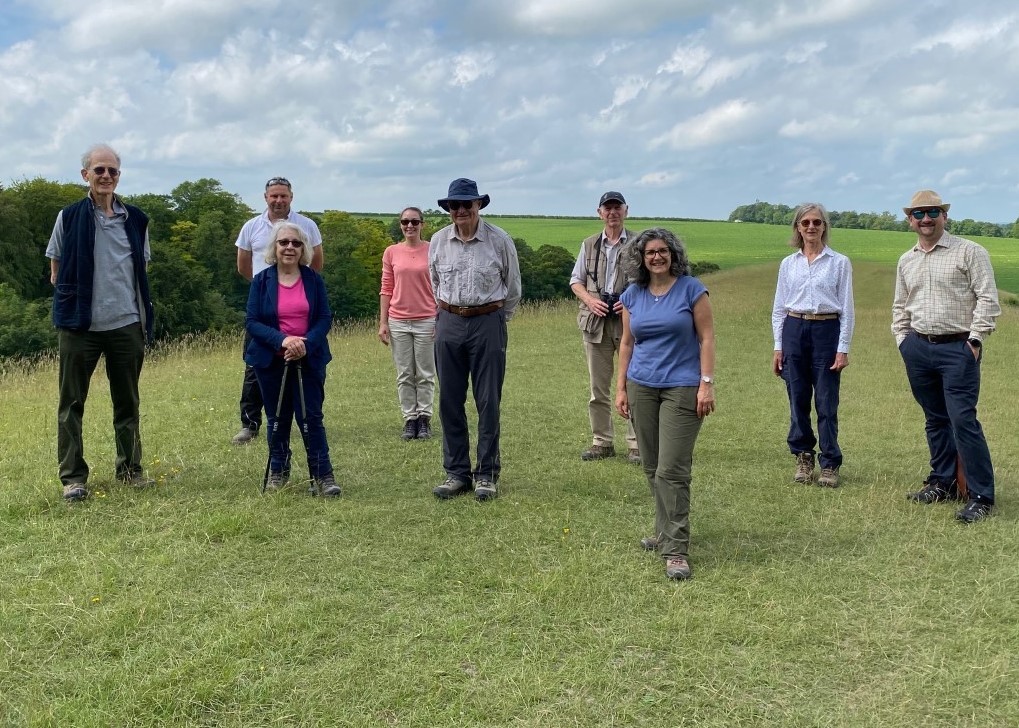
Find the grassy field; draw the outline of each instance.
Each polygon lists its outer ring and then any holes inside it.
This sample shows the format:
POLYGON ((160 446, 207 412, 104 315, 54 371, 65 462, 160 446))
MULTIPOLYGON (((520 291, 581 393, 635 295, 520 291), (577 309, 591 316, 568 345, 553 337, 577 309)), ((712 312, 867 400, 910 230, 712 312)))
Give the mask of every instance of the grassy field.
MULTIPOLYGON (((725 269, 737 266, 777 261, 791 252, 787 244, 792 230, 785 226, 709 221, 661 220, 632 217, 627 224, 631 229, 641 230, 653 227, 664 227, 677 233, 685 240, 691 260, 712 262, 725 269)), ((561 246, 576 254, 584 238, 600 230, 600 221, 595 218, 559 218, 491 216, 490 221, 503 228, 514 237, 524 239, 534 249, 545 244, 561 246)), ((915 243, 916 236, 911 233, 844 229, 834 229, 831 233, 831 245, 857 262, 887 263, 894 266, 900 255, 915 243)), ((1019 239, 974 237, 990 252, 998 286, 1001 290, 1019 294, 1019 239)), ((394 216, 378 215, 380 219, 390 221, 394 216)), ((436 223, 447 224, 444 219, 436 223)))
POLYGON ((59 726, 650 726, 1014 726, 1019 715, 1019 628, 1016 483, 1019 447, 1014 425, 1015 307, 1007 308, 986 348, 980 414, 995 458, 999 499, 995 518, 969 528, 956 524, 950 506, 917 507, 902 496, 927 474, 923 428, 888 327, 892 268, 862 261, 855 266, 858 325, 841 405, 844 487, 834 491, 792 484, 793 460, 784 445, 788 414, 783 385, 772 375, 769 319, 776 263, 739 266, 707 277, 718 327, 718 411, 704 426, 695 455, 690 583, 668 583, 659 560, 636 547, 652 524, 652 503, 641 473, 622 459, 582 464, 578 454, 589 443, 586 371, 572 303, 525 308, 511 324, 503 419, 503 491, 494 503, 436 502, 429 491, 441 478, 440 441, 402 443, 392 363, 369 327, 334 334, 325 420, 344 497, 331 503, 307 497, 299 487, 263 498, 257 493, 266 455, 264 439, 244 449, 230 446, 241 374, 239 340, 179 346, 149 359, 142 377, 144 458, 159 486, 137 493, 112 483, 113 445, 105 380, 97 373, 86 419, 86 452, 93 466, 95 497, 79 505, 61 503, 55 478, 55 369, 50 366, 0 379, 0 551, 0 631, 0 725, 59 726))

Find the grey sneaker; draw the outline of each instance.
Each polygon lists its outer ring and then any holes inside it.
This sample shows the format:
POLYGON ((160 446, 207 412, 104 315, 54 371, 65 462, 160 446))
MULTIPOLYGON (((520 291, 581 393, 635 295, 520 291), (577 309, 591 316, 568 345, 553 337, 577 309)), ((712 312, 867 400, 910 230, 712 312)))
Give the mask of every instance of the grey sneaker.
POLYGON ((813 452, 802 452, 797 455, 797 465, 793 480, 794 482, 808 484, 813 481, 813 474, 815 462, 815 457, 813 452))
POLYGON ((640 539, 640 545, 643 550, 650 551, 656 551, 659 545, 659 540, 657 536, 651 536, 640 539))
POLYGON ((474 488, 476 500, 482 502, 496 498, 497 494, 497 488, 495 483, 485 478, 476 479, 474 488))
POLYGON ((133 488, 141 489, 155 485, 155 480, 146 476, 140 472, 119 476, 118 479, 120 482, 133 488))
POLYGON ((70 483, 63 486, 62 494, 63 499, 67 501, 78 501, 83 500, 88 497, 88 492, 84 483, 70 483))
POLYGON ((635 448, 630 448, 629 447, 626 460, 631 464, 640 465, 642 461, 640 456, 639 449, 635 448))
POLYGON ((820 475, 818 479, 817 484, 822 487, 835 488, 839 487, 840 480, 839 475, 839 468, 834 468, 826 467, 821 469, 820 475))
POLYGON ((440 499, 445 500, 451 499, 471 491, 471 485, 452 476, 448 476, 443 482, 432 490, 433 495, 440 499))
POLYGON ((686 557, 673 557, 666 560, 666 575, 668 579, 681 580, 685 580, 692 577, 692 570, 686 557))
POLYGON ((323 497, 336 497, 340 496, 342 492, 340 487, 336 482, 333 474, 331 473, 315 480, 314 487, 323 497))
POLYGON ((264 492, 274 492, 283 488, 288 480, 282 472, 270 472, 264 488, 264 492))
POLYGON ((247 427, 242 427, 238 433, 232 438, 232 444, 237 445, 243 445, 247 444, 257 437, 258 431, 259 430, 247 427))
POLYGON ((581 453, 581 459, 584 461, 590 461, 610 458, 615 456, 615 451, 612 445, 605 446, 599 445, 592 445, 589 449, 581 453))

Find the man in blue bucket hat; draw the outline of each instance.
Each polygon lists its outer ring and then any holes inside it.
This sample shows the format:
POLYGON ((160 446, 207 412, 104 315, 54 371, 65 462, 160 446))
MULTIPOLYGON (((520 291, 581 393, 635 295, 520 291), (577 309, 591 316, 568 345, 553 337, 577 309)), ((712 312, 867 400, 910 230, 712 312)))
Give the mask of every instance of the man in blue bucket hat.
POLYGON ((436 302, 435 355, 439 387, 439 412, 442 429, 444 481, 432 491, 439 499, 449 499, 472 491, 479 502, 496 498, 500 469, 500 403, 506 368, 507 324, 521 299, 521 280, 515 244, 506 232, 482 219, 478 213, 491 202, 488 194, 480 195, 475 181, 461 177, 450 183, 447 197, 437 200, 440 207, 450 213, 451 224, 432 235, 429 252, 429 269, 436 302), (469 380, 472 386, 478 416, 476 465, 471 466, 469 433, 465 405, 469 380))

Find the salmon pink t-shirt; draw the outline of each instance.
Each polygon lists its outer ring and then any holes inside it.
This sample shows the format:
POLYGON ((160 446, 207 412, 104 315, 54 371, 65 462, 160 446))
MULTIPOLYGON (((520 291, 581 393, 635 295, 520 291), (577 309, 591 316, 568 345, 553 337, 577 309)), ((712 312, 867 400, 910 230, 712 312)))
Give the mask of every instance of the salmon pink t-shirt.
POLYGON ((384 251, 381 294, 391 296, 389 318, 400 320, 413 320, 435 318, 436 305, 432 289, 428 265, 429 245, 427 242, 413 248, 404 244, 393 244, 384 251))

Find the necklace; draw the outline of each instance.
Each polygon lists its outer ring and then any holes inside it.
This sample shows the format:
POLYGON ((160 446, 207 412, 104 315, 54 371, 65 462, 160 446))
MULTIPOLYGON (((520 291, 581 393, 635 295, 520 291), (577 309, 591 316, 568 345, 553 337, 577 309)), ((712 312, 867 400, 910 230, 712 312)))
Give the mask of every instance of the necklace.
POLYGON ((670 281, 664 289, 658 293, 655 292, 649 284, 648 288, 648 292, 653 296, 656 303, 671 290, 674 281, 670 281))

